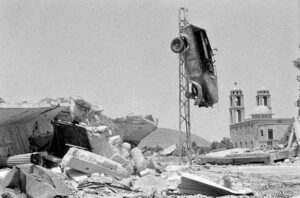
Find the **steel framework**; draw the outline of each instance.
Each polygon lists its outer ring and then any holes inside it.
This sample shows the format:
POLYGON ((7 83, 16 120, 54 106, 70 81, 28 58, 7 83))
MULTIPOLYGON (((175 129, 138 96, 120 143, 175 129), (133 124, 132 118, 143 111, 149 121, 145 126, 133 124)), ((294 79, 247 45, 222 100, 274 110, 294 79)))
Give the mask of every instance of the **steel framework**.
MULTIPOLYGON (((190 139, 191 133, 190 107, 190 102, 188 98, 186 97, 186 93, 189 93, 189 81, 188 76, 186 72, 185 65, 185 60, 184 55, 185 51, 181 52, 183 53, 179 53, 179 129, 180 133, 179 144, 179 150, 180 162, 179 162, 181 165, 182 157, 182 153, 183 145, 184 141, 186 143, 187 155, 189 159, 189 163, 191 164, 191 143, 190 139), (183 134, 187 137, 183 139, 183 134)), ((188 24, 187 15, 188 10, 185 8, 179 8, 179 37, 181 37, 182 29, 184 26, 188 24)))

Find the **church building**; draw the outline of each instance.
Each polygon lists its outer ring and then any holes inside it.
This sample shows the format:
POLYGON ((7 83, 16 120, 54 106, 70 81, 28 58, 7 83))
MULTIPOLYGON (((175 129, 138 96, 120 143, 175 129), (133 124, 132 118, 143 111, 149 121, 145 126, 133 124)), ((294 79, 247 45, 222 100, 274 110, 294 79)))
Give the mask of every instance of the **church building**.
POLYGON ((237 83, 235 83, 235 87, 230 92, 229 100, 230 102, 229 114, 230 118, 230 136, 233 143, 235 147, 246 148, 271 148, 277 145, 288 130, 290 130, 292 123, 292 118, 273 118, 271 103, 271 96, 269 92, 266 88, 262 88, 257 91, 256 100, 256 106, 251 114, 250 113, 251 118, 245 119, 244 95, 243 96, 242 90, 237 88, 237 83))

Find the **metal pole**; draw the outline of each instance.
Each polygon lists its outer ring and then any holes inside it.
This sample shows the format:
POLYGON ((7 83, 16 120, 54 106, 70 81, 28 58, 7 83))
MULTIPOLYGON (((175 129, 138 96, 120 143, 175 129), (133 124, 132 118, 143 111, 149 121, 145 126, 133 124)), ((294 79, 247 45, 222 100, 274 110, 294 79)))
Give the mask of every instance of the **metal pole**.
MULTIPOLYGON (((184 131, 186 136, 186 143, 187 153, 189 160, 190 165, 191 163, 191 155, 190 148, 191 150, 190 136, 191 132, 190 127, 191 126, 190 121, 190 102, 188 98, 186 98, 185 94, 190 91, 189 90, 189 84, 188 75, 186 74, 184 52, 183 52, 179 54, 179 129, 180 133, 179 144, 179 162, 181 165, 182 158, 183 139, 182 137, 184 131), (183 125, 186 129, 183 131, 183 125)), ((186 25, 188 24, 186 17, 187 8, 179 8, 179 37, 182 32, 182 28, 186 25)))

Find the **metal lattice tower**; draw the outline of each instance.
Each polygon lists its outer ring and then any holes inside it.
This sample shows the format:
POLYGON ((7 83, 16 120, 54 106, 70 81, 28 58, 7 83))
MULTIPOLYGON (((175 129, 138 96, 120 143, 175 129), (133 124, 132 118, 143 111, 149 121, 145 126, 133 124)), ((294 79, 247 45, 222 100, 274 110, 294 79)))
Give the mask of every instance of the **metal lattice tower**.
MULTIPOLYGON (((182 158, 183 138, 183 134, 186 134, 185 143, 186 143, 187 153, 191 165, 191 151, 190 153, 191 145, 190 137, 191 135, 191 130, 190 109, 190 102, 188 98, 187 99, 185 94, 190 91, 189 90, 188 76, 185 69, 185 60, 184 55, 185 51, 181 52, 183 53, 179 53, 179 128, 180 134, 179 147, 180 165, 181 163, 182 158)), ((183 30, 182 29, 183 27, 188 24, 187 17, 187 11, 189 11, 185 8, 179 8, 179 38, 183 30)))

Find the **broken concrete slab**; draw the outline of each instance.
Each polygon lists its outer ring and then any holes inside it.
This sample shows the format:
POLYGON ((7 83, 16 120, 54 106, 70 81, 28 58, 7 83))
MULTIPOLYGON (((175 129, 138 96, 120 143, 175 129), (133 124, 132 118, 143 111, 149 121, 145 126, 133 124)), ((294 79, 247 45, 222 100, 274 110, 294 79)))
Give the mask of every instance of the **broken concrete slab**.
POLYGON ((131 147, 131 145, 127 142, 123 142, 121 145, 121 147, 129 151, 130 151, 131 147))
POLYGON ((120 151, 121 156, 126 159, 129 158, 130 158, 130 154, 129 150, 128 150, 125 148, 121 147, 119 151, 120 151))
POLYGON ((121 164, 125 167, 132 164, 131 163, 131 162, 118 154, 114 154, 116 155, 113 155, 110 159, 121 164))
POLYGON ((289 148, 291 149, 279 150, 280 151, 271 152, 269 153, 270 157, 270 161, 273 162, 281 161, 285 159, 287 159, 291 157, 295 157, 296 155, 295 148, 289 148))
POLYGON ((200 164, 208 164, 206 163, 213 164, 226 165, 233 164, 233 158, 229 157, 217 157, 203 156, 199 156, 197 159, 197 163, 200 164))
POLYGON ((21 165, 13 168, 10 173, 7 174, 3 181, 6 181, 2 185, 6 188, 19 188, 22 192, 26 193, 27 197, 39 198, 60 196, 69 196, 70 192, 66 185, 63 183, 62 178, 48 170, 42 167, 30 164, 26 165, 21 165))
POLYGON ((123 157, 126 158, 130 157, 130 155, 131 145, 129 143, 125 142, 123 142, 120 147, 120 152, 123 157))
POLYGON ((142 139, 151 133, 156 129, 158 124, 158 120, 154 120, 152 116, 150 115, 143 116, 141 115, 127 115, 129 116, 114 119, 110 120, 112 121, 110 126, 112 127, 113 135, 120 135, 124 141, 132 143, 136 145, 138 145, 142 139))
MULTIPOLYGON (((222 156, 218 154, 216 156, 212 155, 203 155, 198 157, 197 159, 197 163, 201 164, 205 164, 209 163, 210 164, 227 165, 232 164, 236 165, 243 164, 258 163, 262 163, 267 164, 271 162, 270 155, 269 153, 247 153, 226 154, 225 156, 222 156)), ((227 153, 229 152, 224 152, 227 153)))
POLYGON ((85 173, 69 168, 68 167, 65 171, 65 172, 68 177, 76 182, 78 182, 78 183, 88 179, 88 175, 89 174, 85 173))
POLYGON ((87 133, 91 147, 92 152, 103 156, 109 158, 113 155, 114 152, 112 146, 109 142, 108 140, 110 135, 108 127, 104 126, 101 126, 97 127, 85 127, 87 131, 87 133))
POLYGON ((232 156, 231 156, 233 159, 233 164, 237 165, 242 164, 259 163, 267 164, 270 163, 270 155, 267 153, 246 153, 244 154, 235 154, 232 156))
POLYGON ((139 174, 141 177, 145 176, 149 174, 155 174, 155 170, 147 168, 144 170, 139 172, 139 174))
POLYGON ((112 160, 119 163, 125 168, 127 169, 129 174, 132 174, 134 171, 133 165, 132 165, 131 161, 128 160, 118 154, 116 154, 112 156, 111 159, 112 160))
POLYGON ((137 148, 132 149, 130 152, 130 153, 135 164, 137 170, 140 171, 145 170, 147 168, 147 164, 145 159, 140 149, 136 147, 137 148))
POLYGON ((115 135, 117 136, 113 136, 109 138, 109 143, 113 145, 120 145, 122 143, 122 139, 120 135, 115 135))
POLYGON ((160 154, 160 155, 165 156, 171 155, 177 148, 177 145, 175 144, 172 145, 164 149, 160 154))
POLYGON ((184 173, 181 177, 181 182, 178 186, 180 193, 188 195, 202 194, 202 195, 218 197, 220 196, 233 195, 239 196, 240 195, 253 195, 253 191, 237 191, 227 188, 202 177, 188 173, 184 173))
POLYGON ((157 128, 158 121, 153 119, 151 115, 142 116, 136 115, 129 115, 125 117, 117 118, 113 119, 106 116, 102 114, 102 107, 96 107, 100 105, 93 105, 80 97, 72 97, 70 101, 71 103, 70 110, 71 118, 67 121, 74 120, 78 122, 83 122, 89 126, 93 126, 104 125, 110 127, 112 130, 113 135, 120 135, 123 140, 137 145, 143 138, 152 132, 157 128))
POLYGON ((251 151, 249 150, 251 149, 245 148, 234 148, 232 149, 226 149, 221 151, 211 152, 206 154, 205 156, 210 157, 225 157, 230 155, 239 154, 243 154, 251 151))
POLYGON ((83 97, 77 96, 72 96, 74 97, 70 97, 70 114, 73 122, 74 121, 80 122, 84 122, 88 125, 90 125, 92 120, 88 120, 91 118, 87 115, 90 113, 94 113, 95 112, 101 114, 101 113, 103 110, 101 106, 99 105, 94 105, 87 101, 82 98, 83 97))
POLYGON ((67 166, 71 168, 82 172, 91 174, 96 172, 105 174, 111 176, 123 178, 128 177, 129 175, 128 171, 120 164, 112 160, 96 154, 90 152, 75 148, 70 148, 66 155, 64 157, 61 164, 64 168, 65 167, 67 166))

